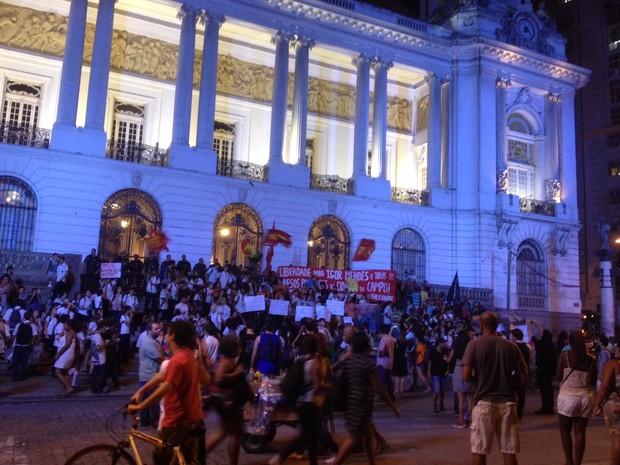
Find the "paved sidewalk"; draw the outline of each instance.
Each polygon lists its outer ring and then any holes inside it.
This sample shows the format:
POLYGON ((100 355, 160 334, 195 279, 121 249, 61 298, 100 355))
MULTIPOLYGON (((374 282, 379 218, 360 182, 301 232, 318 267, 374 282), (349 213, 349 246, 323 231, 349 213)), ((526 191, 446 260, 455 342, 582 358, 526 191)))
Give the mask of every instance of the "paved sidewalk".
MULTIPOLYGON (((0 363, 0 465, 62 465, 71 454, 83 447, 97 443, 112 443, 103 426, 111 413, 123 407, 137 387, 137 372, 131 371, 120 378, 124 388, 102 395, 94 395, 87 389, 68 397, 64 397, 62 385, 48 373, 31 376, 26 381, 12 382, 0 363)), ((471 462, 469 450, 469 430, 460 430, 450 427, 455 420, 452 410, 452 393, 446 396, 448 411, 433 416, 430 394, 405 394, 397 401, 403 414, 401 419, 396 419, 385 405, 377 404, 375 411, 375 421, 380 432, 386 437, 390 447, 376 459, 378 465, 464 465, 471 462)), ((522 452, 518 455, 520 465, 560 465, 564 464, 557 425, 557 416, 537 416, 532 413, 539 407, 539 394, 528 393, 526 415, 521 425, 522 452)), ((601 418, 592 418, 587 431, 587 447, 583 465, 609 465, 610 438, 601 418)), ((293 429, 283 426, 278 428, 276 437, 264 454, 248 454, 242 451, 240 461, 241 465, 263 465, 295 434, 293 429)), ((225 444, 217 448, 208 458, 208 465, 228 465, 225 444)), ((341 416, 336 417, 337 440, 341 441, 345 432, 341 416)), ((487 461, 489 465, 502 463, 501 454, 495 449, 487 461)), ((217 419, 209 413, 206 420, 208 432, 216 427, 217 419)), ((361 455, 355 455, 346 463, 365 464, 367 459, 361 455)), ((288 464, 308 464, 307 460, 288 460, 288 464)), ((89 381, 87 375, 82 375, 82 383, 89 381)))

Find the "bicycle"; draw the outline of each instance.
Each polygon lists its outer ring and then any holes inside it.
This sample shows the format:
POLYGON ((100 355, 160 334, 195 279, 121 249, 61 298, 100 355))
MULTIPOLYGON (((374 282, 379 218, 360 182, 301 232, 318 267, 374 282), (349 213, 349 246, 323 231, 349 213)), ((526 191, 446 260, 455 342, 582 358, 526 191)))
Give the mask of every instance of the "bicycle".
POLYGON ((155 447, 156 451, 172 451, 171 465, 187 465, 179 446, 171 447, 163 442, 160 438, 138 431, 139 418, 135 415, 128 413, 125 406, 121 409, 113 412, 106 421, 105 426, 106 431, 117 444, 97 444, 86 447, 76 452, 64 463, 67 465, 145 465, 138 448, 138 442, 143 442, 155 447), (121 414, 124 421, 129 416, 132 422, 132 426, 128 433, 119 433, 115 430, 114 423, 121 414))

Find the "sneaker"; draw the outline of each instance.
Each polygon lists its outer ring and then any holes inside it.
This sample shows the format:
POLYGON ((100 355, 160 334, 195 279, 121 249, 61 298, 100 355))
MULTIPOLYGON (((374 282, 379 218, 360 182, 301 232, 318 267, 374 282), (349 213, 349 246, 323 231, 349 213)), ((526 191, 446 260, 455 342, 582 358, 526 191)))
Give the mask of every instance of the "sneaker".
POLYGON ((467 428, 467 425, 465 424, 452 424, 452 428, 459 429, 463 429, 467 428))
POLYGON ((329 465, 330 464, 334 462, 336 458, 336 456, 333 456, 325 460, 325 464, 329 465))

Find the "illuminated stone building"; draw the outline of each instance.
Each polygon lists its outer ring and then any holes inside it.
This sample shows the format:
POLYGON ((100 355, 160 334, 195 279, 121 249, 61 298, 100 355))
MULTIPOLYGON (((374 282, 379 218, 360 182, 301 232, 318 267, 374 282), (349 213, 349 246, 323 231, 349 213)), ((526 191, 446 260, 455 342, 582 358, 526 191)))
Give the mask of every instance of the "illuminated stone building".
POLYGON ((146 255, 145 237, 160 228, 170 237, 170 252, 175 258, 184 252, 193 263, 200 257, 243 262, 242 241, 261 252, 263 234, 274 224, 294 237, 292 248, 277 247, 273 265, 294 264, 346 268, 396 269, 400 277, 413 273, 419 281, 448 286, 457 271, 465 293, 488 305, 553 324, 576 322, 580 311, 574 111, 575 91, 587 83, 588 71, 566 62, 564 41, 544 12, 518 0, 448 2, 426 23, 354 0, 104 0, 89 3, 85 0, 1 0, 0 5, 0 81, 3 104, 0 136, 1 248, 17 251, 86 253, 95 245, 105 259, 121 253, 146 255), (360 239, 374 239, 377 248, 367 262, 351 261, 360 239))

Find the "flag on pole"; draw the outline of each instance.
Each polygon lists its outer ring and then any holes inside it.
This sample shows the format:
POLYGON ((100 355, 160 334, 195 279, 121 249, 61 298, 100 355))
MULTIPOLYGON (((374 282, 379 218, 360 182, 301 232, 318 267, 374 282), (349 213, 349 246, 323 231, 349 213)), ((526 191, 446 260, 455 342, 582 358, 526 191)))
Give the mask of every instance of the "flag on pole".
POLYGON ((150 234, 145 240, 146 244, 150 251, 154 253, 158 253, 162 250, 169 250, 167 246, 169 239, 166 234, 161 231, 151 230, 150 234))
POLYGON ((456 272, 449 290, 446 300, 449 306, 453 306, 458 305, 461 301, 461 295, 459 281, 458 276, 458 272, 456 272))
POLYGON ((292 237, 287 233, 281 230, 275 229, 275 223, 274 221, 273 228, 268 230, 265 237, 264 241, 264 245, 269 246, 273 246, 281 244, 287 248, 291 246, 292 242, 292 237))
POLYGON ((375 250, 375 241, 370 239, 361 239, 360 243, 354 256, 352 261, 367 261, 375 250))

